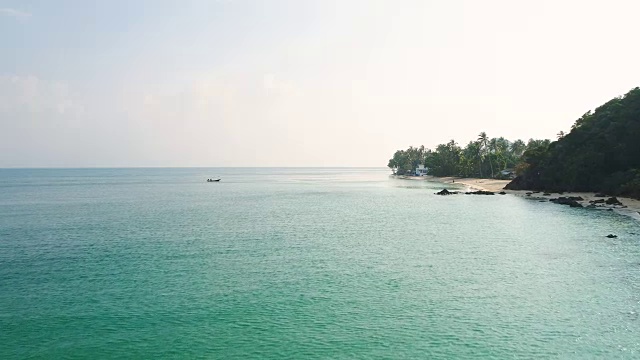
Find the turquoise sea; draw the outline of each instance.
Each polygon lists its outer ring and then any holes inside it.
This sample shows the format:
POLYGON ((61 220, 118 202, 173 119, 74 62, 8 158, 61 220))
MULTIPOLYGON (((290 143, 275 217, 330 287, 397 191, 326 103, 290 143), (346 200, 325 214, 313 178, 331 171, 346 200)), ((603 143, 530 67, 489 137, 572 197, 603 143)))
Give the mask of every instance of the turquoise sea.
POLYGON ((611 212, 572 208, 510 196, 435 196, 439 183, 391 179, 387 169, 252 168, 157 169, 0 169, 0 359, 384 359, 492 359, 537 358, 588 359, 640 358, 640 222, 611 212), (221 183, 206 183, 206 177, 222 177, 221 183), (608 233, 619 235, 616 239, 605 238, 608 233))

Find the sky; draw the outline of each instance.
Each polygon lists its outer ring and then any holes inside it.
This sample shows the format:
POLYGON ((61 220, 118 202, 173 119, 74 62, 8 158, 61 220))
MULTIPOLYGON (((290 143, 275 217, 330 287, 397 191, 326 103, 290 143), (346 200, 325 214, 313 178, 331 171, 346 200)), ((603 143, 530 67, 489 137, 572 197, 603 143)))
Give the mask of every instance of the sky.
POLYGON ((494 0, 396 1, 356 0, 209 0, 61 1, 0 0, 0 167, 153 167, 210 166, 214 167, 311 166, 384 166, 396 150, 421 145, 431 148, 454 139, 463 146, 484 131, 491 137, 503 136, 509 139, 554 138, 559 131, 566 131, 584 113, 640 85, 640 52, 637 23, 640 1, 539 0, 535 1, 494 0))

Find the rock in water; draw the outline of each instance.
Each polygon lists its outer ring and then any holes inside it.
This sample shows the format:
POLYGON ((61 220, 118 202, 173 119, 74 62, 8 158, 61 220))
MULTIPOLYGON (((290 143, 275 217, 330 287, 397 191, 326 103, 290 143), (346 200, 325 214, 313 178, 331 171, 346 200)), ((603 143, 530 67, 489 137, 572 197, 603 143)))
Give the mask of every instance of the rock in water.
POLYGON ((580 197, 561 197, 554 199, 552 199, 548 200, 557 204, 565 205, 569 205, 571 207, 584 207, 576 200, 582 200, 582 198, 580 197))
POLYGON ((465 192, 465 194, 480 195, 495 195, 495 193, 490 191, 487 191, 479 190, 477 191, 469 192, 465 192))
POLYGON ((611 205, 622 205, 622 203, 615 197, 611 197, 605 201, 606 204, 611 205))
POLYGON ((617 235, 611 234, 610 234, 605 237, 609 238, 617 238, 617 235))
POLYGON ((452 191, 454 192, 450 191, 446 190, 448 189, 444 189, 439 192, 435 193, 437 195, 447 195, 456 194, 459 192, 452 191))

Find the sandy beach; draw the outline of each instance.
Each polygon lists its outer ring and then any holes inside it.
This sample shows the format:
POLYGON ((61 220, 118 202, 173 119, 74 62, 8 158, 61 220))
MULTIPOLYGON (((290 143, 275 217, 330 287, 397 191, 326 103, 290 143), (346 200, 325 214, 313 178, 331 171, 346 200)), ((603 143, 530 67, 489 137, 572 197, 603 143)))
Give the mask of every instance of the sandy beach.
MULTIPOLYGON (((563 194, 553 193, 546 195, 542 192, 535 192, 524 190, 505 190, 504 188, 511 180, 480 179, 475 178, 443 177, 426 176, 422 177, 405 177, 406 179, 431 181, 440 182, 444 184, 450 184, 465 185, 471 190, 479 190, 497 192, 503 191, 510 194, 535 200, 545 200, 554 199, 562 196, 567 197, 580 197, 584 199, 577 201, 585 207, 589 206, 591 201, 605 199, 609 198, 596 197, 595 193, 575 192, 564 192, 563 194)), ((622 197, 617 197, 622 205, 612 205, 600 204, 592 209, 599 210, 606 210, 611 209, 623 215, 629 216, 640 221, 640 200, 622 197)))
POLYGON ((431 180, 446 183, 452 183, 465 185, 472 189, 479 190, 497 192, 504 191, 509 193, 509 190, 502 190, 511 180, 480 179, 474 178, 442 177, 427 177, 431 180))

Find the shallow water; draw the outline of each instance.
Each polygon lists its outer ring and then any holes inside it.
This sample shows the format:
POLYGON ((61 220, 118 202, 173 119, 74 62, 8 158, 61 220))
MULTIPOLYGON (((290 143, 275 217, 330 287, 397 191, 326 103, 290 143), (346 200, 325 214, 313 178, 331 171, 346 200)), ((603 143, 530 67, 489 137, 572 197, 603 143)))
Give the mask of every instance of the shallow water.
POLYGON ((615 213, 566 207, 509 196, 434 196, 442 184, 389 178, 387 169, 118 169, 0 170, 0 358, 426 358, 640 358, 640 223, 615 213), (221 183, 205 183, 205 179, 221 176, 221 183), (604 238, 609 232, 620 236, 616 239, 604 238))

